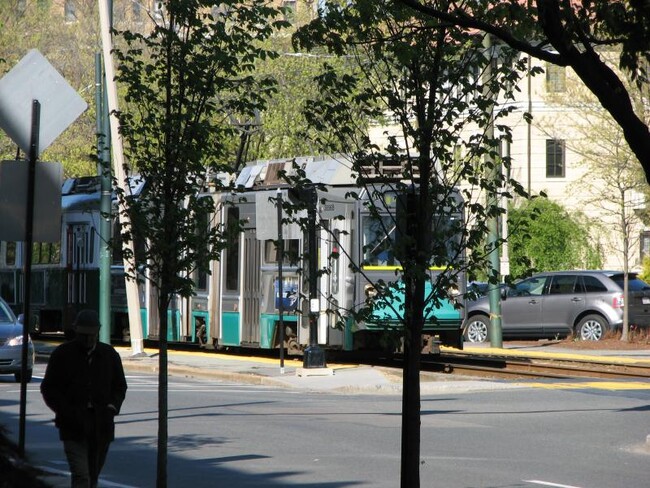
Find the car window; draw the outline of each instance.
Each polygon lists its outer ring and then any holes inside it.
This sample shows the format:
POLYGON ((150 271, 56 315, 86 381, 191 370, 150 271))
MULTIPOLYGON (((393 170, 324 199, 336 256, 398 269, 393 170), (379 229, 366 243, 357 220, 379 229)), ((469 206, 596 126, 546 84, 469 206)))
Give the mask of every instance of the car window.
POLYGON ((628 284, 630 292, 631 291, 635 291, 650 290, 650 285, 642 280, 637 278, 635 279, 629 279, 628 284))
MULTIPOLYGON (((650 290, 650 285, 642 280, 638 278, 636 274, 628 274, 628 285, 630 291, 635 291, 650 290)), ((624 274, 618 274, 616 275, 612 275, 611 278, 621 289, 623 289, 624 283, 624 274)))
POLYGON ((582 279, 584 288, 587 293, 596 292, 606 292, 608 287, 604 284, 597 278, 593 276, 583 276, 582 279))
POLYGON ((470 299, 477 299, 488 294, 489 288, 489 284, 481 282, 470 282, 467 287, 467 292, 470 299))
POLYGON ((571 294, 575 292, 576 275, 560 275, 551 277, 551 283, 549 287, 549 294, 571 294))
POLYGON ((508 291, 508 296, 537 296, 542 295, 544 287, 546 281, 546 277, 533 277, 522 281, 514 285, 514 288, 510 288, 508 291))

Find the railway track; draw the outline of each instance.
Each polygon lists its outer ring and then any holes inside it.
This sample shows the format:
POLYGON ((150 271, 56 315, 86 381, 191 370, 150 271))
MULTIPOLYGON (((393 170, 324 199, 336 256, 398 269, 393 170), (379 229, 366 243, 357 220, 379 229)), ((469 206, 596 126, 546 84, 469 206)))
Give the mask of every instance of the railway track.
POLYGON ((505 356, 486 354, 442 353, 439 357, 423 358, 422 371, 440 371, 455 374, 474 376, 504 378, 541 378, 558 379, 581 378, 604 379, 633 379, 637 380, 642 379, 650 380, 650 364, 638 362, 617 362, 598 359, 571 359, 553 357, 505 356))
MULTIPOLYGON (((484 353, 476 354, 464 352, 454 352, 444 351, 439 355, 422 354, 421 371, 488 378, 521 379, 560 379, 583 378, 623 380, 650 380, 650 363, 628 361, 604 360, 597 357, 587 359, 489 354, 484 353)), ((402 369, 403 359, 400 355, 389 357, 381 354, 352 352, 338 352, 328 351, 328 361, 353 364, 361 363, 398 369, 402 369)), ((242 349, 228 352, 233 355, 242 354, 249 354, 273 357, 278 354, 278 350, 242 349)), ((197 349, 193 347, 184 349, 197 349)))

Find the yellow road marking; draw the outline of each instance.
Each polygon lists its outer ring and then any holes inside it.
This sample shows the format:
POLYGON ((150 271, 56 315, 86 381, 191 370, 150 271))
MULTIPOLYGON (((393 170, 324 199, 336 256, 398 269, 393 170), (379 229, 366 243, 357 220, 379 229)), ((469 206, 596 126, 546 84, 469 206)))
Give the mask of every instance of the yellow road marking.
MULTIPOLYGON (((550 351, 538 352, 517 350, 486 347, 465 347, 463 351, 473 354, 486 354, 508 356, 528 357, 533 358, 548 358, 567 359, 584 360, 597 362, 601 362, 605 361, 614 364, 631 364, 635 363, 644 364, 650 364, 650 359, 644 359, 636 357, 610 356, 602 356, 564 352, 554 352, 550 351)), ((457 349, 442 347, 441 349, 451 352, 457 352, 457 349)))
POLYGON ((552 389, 597 389, 614 391, 623 390, 650 390, 650 382, 622 382, 600 381, 590 381, 588 382, 570 382, 536 383, 518 383, 521 385, 537 388, 552 389))
MULTIPOLYGON (((207 356, 205 352, 197 351, 169 351, 168 354, 170 358, 173 356, 200 357, 213 358, 231 361, 249 362, 275 365, 279 365, 279 359, 254 356, 243 356, 220 353, 212 353, 207 356)), ((302 357, 285 357, 285 366, 292 367, 302 367, 303 361, 302 357)), ((351 364, 340 364, 328 363, 327 367, 334 369, 356 368, 359 365, 351 364)), ((150 356, 157 356, 159 352, 158 349, 147 348, 143 351, 150 356)), ((124 348, 123 349, 128 350, 131 348, 124 348)), ((116 349, 120 349, 118 346, 116 349)))

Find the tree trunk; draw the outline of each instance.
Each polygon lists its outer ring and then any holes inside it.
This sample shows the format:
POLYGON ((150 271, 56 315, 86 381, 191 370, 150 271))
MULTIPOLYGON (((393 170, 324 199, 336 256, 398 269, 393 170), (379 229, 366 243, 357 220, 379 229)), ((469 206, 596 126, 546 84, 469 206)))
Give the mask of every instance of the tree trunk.
MULTIPOLYGON (((404 321, 405 325, 404 338, 404 359, 403 376, 401 462, 401 488, 420 488, 420 426, 421 422, 420 383, 421 356, 425 298, 424 294, 426 270, 429 258, 430 224, 430 218, 421 218, 422 215, 431 215, 427 185, 421 185, 417 193, 410 194, 406 199, 406 224, 404 228, 412 247, 408 257, 401 262, 404 267, 404 321)), ((420 168, 421 174, 428 178, 428 166, 421 164, 420 168)))
POLYGON ((623 198, 622 217, 622 228, 624 229, 623 236, 623 248, 624 282, 623 291, 624 297, 623 320, 622 332, 621 337, 621 341, 628 342, 629 338, 629 278, 628 274, 629 270, 629 234, 630 230, 627 221, 625 206, 625 198, 623 198))
POLYGON ((420 370, 422 331, 422 325, 424 289, 422 280, 411 277, 405 277, 405 319, 403 385, 402 410, 401 467, 401 488, 419 488, 420 484, 420 415, 421 411, 420 398, 420 370))
POLYGON ((158 309, 160 321, 159 342, 159 365, 158 386, 159 390, 158 397, 158 436, 156 488, 167 488, 167 455, 168 433, 168 353, 167 349, 168 317, 167 311, 168 305, 168 300, 164 299, 167 295, 161 292, 158 304, 158 309))

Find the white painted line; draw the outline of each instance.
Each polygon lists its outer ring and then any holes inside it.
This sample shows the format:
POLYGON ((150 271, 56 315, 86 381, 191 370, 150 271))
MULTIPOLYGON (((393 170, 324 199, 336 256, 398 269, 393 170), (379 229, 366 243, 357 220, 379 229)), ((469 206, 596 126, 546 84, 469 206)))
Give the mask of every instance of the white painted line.
POLYGON ((536 484, 540 485, 553 487, 560 488, 582 488, 577 486, 572 485, 568 485, 555 483, 538 480, 522 480, 523 482, 528 483, 536 484))

